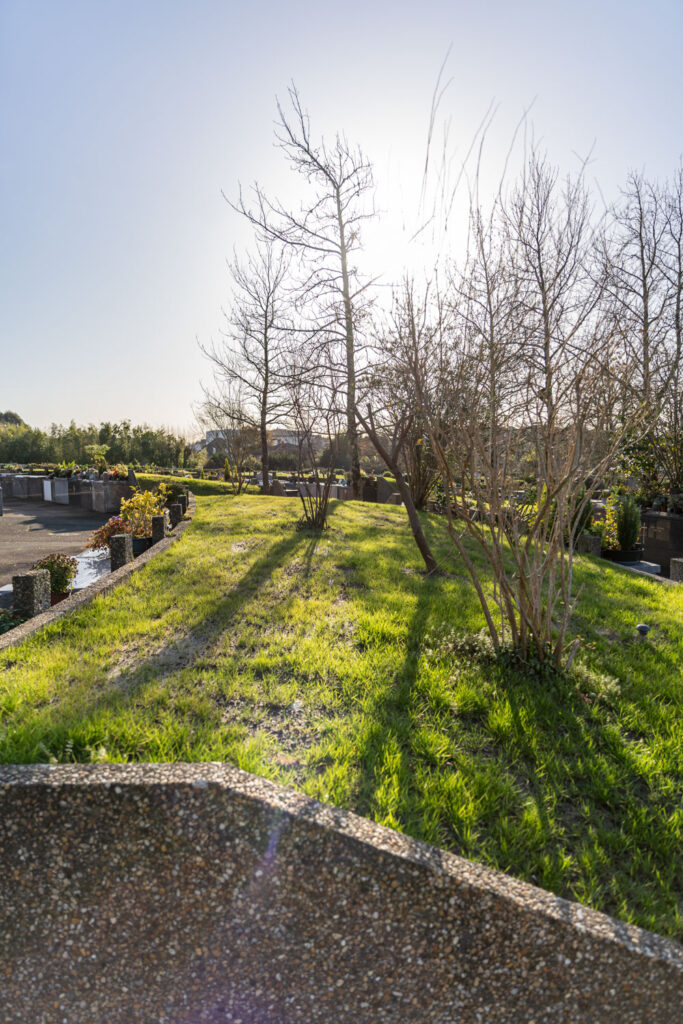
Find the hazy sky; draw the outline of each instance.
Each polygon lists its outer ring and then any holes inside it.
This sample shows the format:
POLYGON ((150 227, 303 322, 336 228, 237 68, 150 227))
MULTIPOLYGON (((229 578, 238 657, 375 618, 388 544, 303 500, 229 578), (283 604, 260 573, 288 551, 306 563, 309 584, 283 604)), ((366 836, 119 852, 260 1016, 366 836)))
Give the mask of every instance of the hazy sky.
POLYGON ((590 172, 610 200, 632 167, 663 178, 672 172, 683 151, 683 0, 562 0, 526 0, 350 2, 334 5, 315 2, 241 3, 207 0, 0 0, 0 410, 12 408, 33 425, 117 419, 187 428, 208 369, 196 343, 220 338, 223 309, 229 299, 226 257, 249 242, 248 231, 220 196, 257 179, 275 194, 288 192, 291 173, 272 141, 276 94, 283 98, 293 78, 310 113, 314 136, 342 130, 374 161, 382 219, 368 239, 372 257, 394 274, 401 235, 416 219, 432 91, 448 46, 447 78, 452 79, 441 108, 457 163, 492 100, 499 105, 486 156, 497 168, 521 113, 534 100, 530 120, 554 163, 570 171, 595 143, 590 172))

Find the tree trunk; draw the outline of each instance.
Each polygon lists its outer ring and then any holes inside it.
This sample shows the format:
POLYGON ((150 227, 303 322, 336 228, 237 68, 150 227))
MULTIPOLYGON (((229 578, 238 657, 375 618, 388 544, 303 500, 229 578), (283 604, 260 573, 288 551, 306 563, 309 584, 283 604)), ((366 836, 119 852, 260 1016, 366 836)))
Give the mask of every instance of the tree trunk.
POLYGON ((438 569, 438 564, 432 553, 426 538, 410 491, 400 471, 390 466, 391 470, 394 474, 398 490, 405 505, 414 539, 423 558, 428 573, 436 573, 438 569))
POLYGON ((361 501, 362 493, 360 463, 355 406, 356 399, 355 362, 355 342, 347 260, 347 251, 344 227, 344 222, 339 191, 337 190, 336 198, 341 264, 345 327, 345 337, 347 376, 347 436, 351 466, 352 499, 361 501))
POLYGON ((261 451, 261 462, 263 489, 263 494, 266 495, 270 494, 269 470, 269 466, 266 419, 266 413, 265 408, 262 408, 261 413, 260 429, 261 451))
POLYGON ((396 461, 382 443, 372 425, 371 416, 366 420, 358 411, 356 414, 377 452, 394 476, 398 490, 405 505, 414 539, 424 561, 428 573, 434 573, 438 571, 438 564, 429 546, 410 492, 396 461))

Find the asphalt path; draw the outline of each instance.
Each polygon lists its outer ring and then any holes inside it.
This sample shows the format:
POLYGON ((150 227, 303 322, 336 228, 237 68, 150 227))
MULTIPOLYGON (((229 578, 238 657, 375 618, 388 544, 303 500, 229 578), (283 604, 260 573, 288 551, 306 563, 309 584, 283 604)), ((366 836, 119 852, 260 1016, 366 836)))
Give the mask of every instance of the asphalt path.
POLYGON ((74 555, 84 550, 92 532, 106 521, 109 517, 74 507, 33 500, 5 499, 4 513, 0 518, 0 586, 11 582, 12 576, 29 570, 34 562, 48 554, 59 553, 74 555))

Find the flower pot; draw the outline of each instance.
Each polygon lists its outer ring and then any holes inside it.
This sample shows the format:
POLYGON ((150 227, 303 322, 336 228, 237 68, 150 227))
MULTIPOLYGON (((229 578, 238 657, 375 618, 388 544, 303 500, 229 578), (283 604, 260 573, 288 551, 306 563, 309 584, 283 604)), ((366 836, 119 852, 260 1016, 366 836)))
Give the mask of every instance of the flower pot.
POLYGON ((133 553, 134 557, 137 557, 147 551, 151 545, 153 539, 145 537, 132 537, 133 553))
POLYGON ((602 557, 617 563, 623 563, 636 562, 642 560, 643 550, 642 544, 631 550, 608 550, 606 549, 602 551, 602 557))

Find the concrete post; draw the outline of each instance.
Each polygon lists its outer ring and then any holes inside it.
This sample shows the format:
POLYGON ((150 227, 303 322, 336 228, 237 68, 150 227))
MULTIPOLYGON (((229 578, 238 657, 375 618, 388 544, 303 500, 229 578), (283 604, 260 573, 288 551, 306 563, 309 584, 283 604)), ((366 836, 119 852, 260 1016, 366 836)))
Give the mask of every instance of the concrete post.
POLYGON ((127 533, 113 534, 110 540, 111 562, 111 568, 112 572, 133 561, 133 553, 132 536, 127 533))
POLYGON ((672 581, 683 582, 683 558, 671 558, 670 563, 670 578, 672 581))
POLYGON ((47 569, 31 570, 30 571, 13 577, 13 607, 19 614, 31 618, 48 609, 51 605, 50 580, 50 574, 47 569))
POLYGON ((169 506, 170 527, 173 528, 181 522, 183 515, 182 507, 180 503, 174 503, 169 506))
POLYGON ((152 516, 152 544, 155 545, 165 538, 166 532, 167 515, 164 512, 163 514, 152 516))

